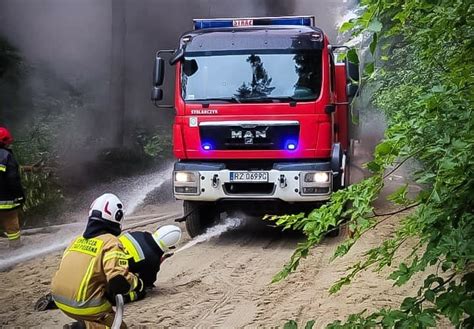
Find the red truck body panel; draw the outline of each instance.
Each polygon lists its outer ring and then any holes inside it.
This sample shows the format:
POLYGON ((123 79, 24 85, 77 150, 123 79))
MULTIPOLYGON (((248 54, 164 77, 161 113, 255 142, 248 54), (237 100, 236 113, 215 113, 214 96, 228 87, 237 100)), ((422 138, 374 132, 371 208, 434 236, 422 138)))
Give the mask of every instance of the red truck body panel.
MULTIPOLYGON (((173 148, 175 157, 182 160, 263 159, 329 159, 333 142, 340 142, 346 151, 348 144, 348 134, 347 105, 337 105, 335 114, 325 113, 326 105, 336 102, 341 103, 346 99, 345 90, 345 68, 338 65, 335 66, 336 87, 334 91, 331 90, 329 53, 326 46, 322 53, 322 77, 321 92, 319 97, 316 101, 299 102, 292 106, 288 103, 238 103, 208 104, 185 103, 181 94, 181 64, 177 63, 176 68, 175 91, 175 102, 176 114, 173 129, 173 148), (300 125, 300 133, 297 148, 291 151, 287 150, 204 150, 198 127, 189 125, 191 117, 199 122, 226 121, 252 121, 289 120, 298 121, 300 125), (337 127, 333 137, 333 120, 337 127)), ((326 36, 324 44, 329 44, 326 36)))

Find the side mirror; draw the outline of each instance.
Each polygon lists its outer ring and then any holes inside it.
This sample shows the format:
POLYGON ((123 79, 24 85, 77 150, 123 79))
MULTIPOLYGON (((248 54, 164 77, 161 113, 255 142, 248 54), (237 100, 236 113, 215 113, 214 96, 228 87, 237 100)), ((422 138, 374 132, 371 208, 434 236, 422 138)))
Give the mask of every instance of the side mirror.
POLYGON ((153 84, 156 88, 156 86, 160 86, 163 84, 164 78, 164 60, 160 57, 156 57, 155 60, 153 72, 153 84))
POLYGON ((352 62, 346 57, 345 61, 347 80, 348 78, 348 82, 350 82, 350 80, 355 81, 359 81, 359 65, 352 62))
POLYGON ((154 86, 153 88, 152 86, 151 99, 151 100, 156 102, 157 101, 161 101, 163 98, 163 90, 161 88, 154 86))
POLYGON ((346 87, 346 94, 348 98, 353 98, 356 94, 358 90, 358 85, 352 82, 349 82, 346 87))

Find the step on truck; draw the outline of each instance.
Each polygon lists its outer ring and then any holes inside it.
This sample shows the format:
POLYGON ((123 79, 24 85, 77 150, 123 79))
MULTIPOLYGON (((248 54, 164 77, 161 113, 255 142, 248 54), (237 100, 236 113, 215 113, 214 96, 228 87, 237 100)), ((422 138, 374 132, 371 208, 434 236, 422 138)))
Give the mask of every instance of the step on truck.
POLYGON ((173 128, 173 149, 176 159, 173 174, 173 191, 176 198, 184 201, 184 217, 189 235, 193 237, 204 232, 207 226, 223 213, 237 210, 252 215, 287 213, 311 210, 329 199, 332 192, 344 187, 349 181, 350 135, 349 100, 357 92, 358 68, 346 60, 339 62, 335 53, 344 47, 330 45, 328 38, 320 28, 315 27, 313 16, 296 17, 233 18, 225 19, 194 19, 194 29, 181 35, 178 49, 157 51, 153 73, 152 100, 157 107, 173 107, 176 112, 173 128), (174 105, 159 105, 163 97, 164 67, 163 54, 169 55, 169 64, 175 66, 174 105))

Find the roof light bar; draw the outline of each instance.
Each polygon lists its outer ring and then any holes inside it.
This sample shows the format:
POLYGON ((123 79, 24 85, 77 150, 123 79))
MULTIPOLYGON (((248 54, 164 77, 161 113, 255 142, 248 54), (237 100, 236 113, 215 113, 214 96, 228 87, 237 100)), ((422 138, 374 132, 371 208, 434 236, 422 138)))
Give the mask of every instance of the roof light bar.
POLYGON ((238 27, 249 26, 276 25, 285 25, 308 26, 314 26, 314 22, 315 20, 314 16, 286 16, 282 17, 267 17, 245 18, 229 18, 207 19, 194 19, 194 29, 197 30, 211 28, 238 27))

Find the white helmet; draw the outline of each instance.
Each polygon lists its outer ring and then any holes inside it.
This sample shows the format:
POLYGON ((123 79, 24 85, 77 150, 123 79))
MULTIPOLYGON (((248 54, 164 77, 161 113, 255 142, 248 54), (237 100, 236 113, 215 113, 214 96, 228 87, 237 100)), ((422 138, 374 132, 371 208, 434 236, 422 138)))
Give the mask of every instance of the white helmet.
POLYGON ((119 198, 115 195, 110 193, 105 193, 92 202, 90 207, 89 216, 91 218, 110 221, 114 223, 118 223, 121 227, 121 221, 123 218, 123 205, 119 198))
POLYGON ((172 225, 166 225, 156 230, 157 231, 152 235, 155 241, 163 252, 167 252, 170 248, 176 245, 180 240, 182 234, 181 230, 178 226, 172 225))

